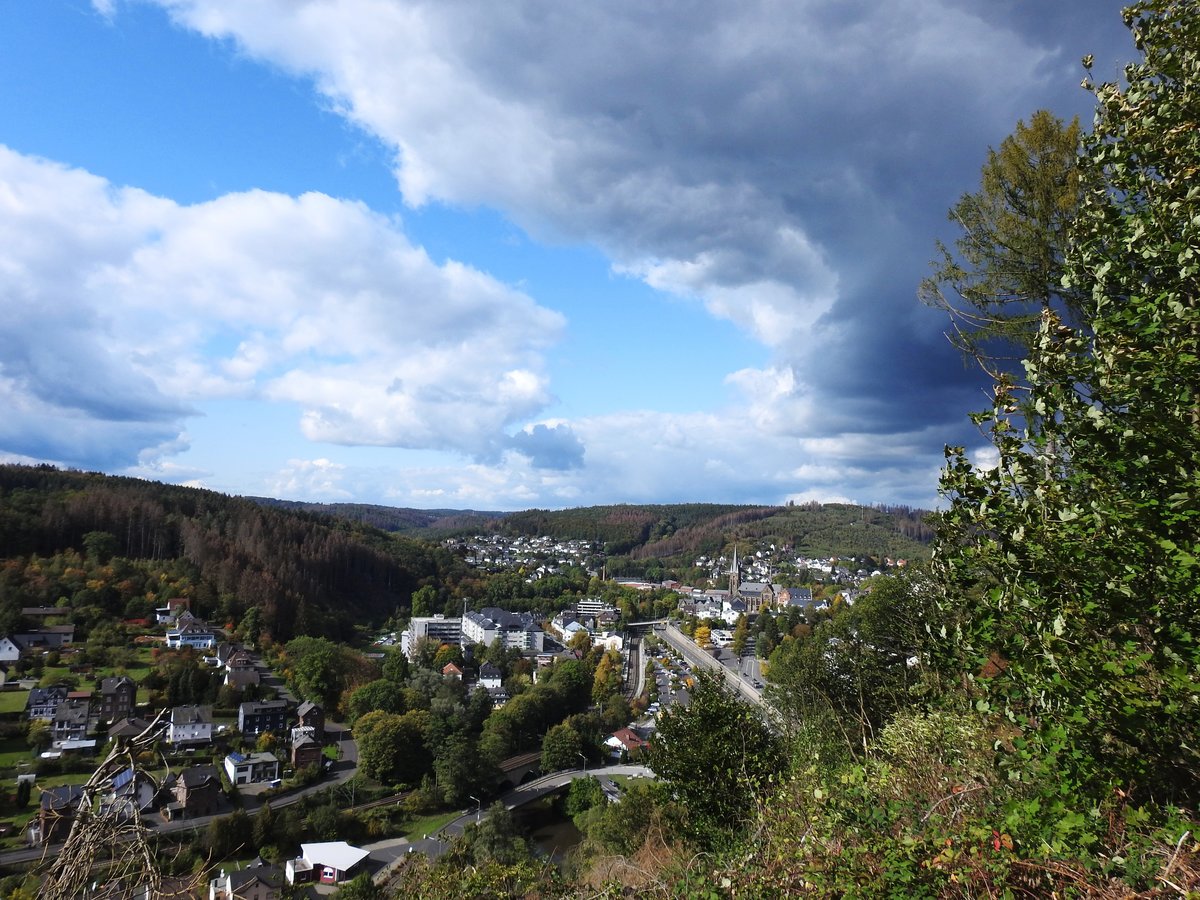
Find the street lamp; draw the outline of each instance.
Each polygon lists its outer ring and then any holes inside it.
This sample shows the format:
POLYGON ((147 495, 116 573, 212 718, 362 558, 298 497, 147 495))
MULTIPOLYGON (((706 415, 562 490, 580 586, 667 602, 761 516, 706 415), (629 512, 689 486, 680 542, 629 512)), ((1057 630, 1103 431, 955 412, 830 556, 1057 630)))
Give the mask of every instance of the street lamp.
POLYGON ((586 755, 581 752, 576 753, 583 759, 583 767, 581 771, 586 772, 587 763, 587 759, 586 755))
POLYGON ((476 823, 478 824, 480 820, 481 812, 481 800, 473 795, 469 795, 470 799, 474 800, 477 804, 477 808, 476 823))

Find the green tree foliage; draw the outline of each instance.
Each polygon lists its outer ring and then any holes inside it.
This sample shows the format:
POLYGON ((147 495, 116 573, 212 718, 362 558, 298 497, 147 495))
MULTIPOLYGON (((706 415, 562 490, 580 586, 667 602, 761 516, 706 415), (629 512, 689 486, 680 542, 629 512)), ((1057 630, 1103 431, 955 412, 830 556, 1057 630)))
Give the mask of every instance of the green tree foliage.
POLYGON ((459 733, 450 736, 435 745, 434 771, 436 775, 436 781, 445 803, 450 806, 461 806, 471 795, 477 795, 494 781, 495 771, 481 759, 478 740, 471 735, 459 733))
POLYGON ((340 810, 332 801, 313 807, 304 818, 304 826, 309 835, 321 841, 329 841, 334 840, 338 837, 340 830, 340 810))
POLYGON ((260 849, 273 843, 276 835, 277 820, 269 801, 263 804, 253 818, 251 833, 252 839, 255 847, 260 849))
POLYGON ((410 675, 410 668, 408 660, 403 653, 398 650, 386 651, 381 669, 382 677, 395 684, 403 684, 410 675))
POLYGON ((692 834, 702 842, 718 841, 720 833, 733 830, 756 814, 759 804, 766 803, 770 786, 786 767, 786 756, 779 738, 766 726, 759 711, 733 698, 712 673, 698 673, 691 694, 691 702, 685 707, 671 707, 659 717, 657 730, 650 740, 649 766, 686 808, 692 834))
POLYGON ((464 841, 470 857, 477 864, 495 863, 504 866, 515 865, 529 858, 528 846, 521 834, 512 813, 499 801, 495 801, 484 813, 479 823, 470 825, 464 835, 464 841))
POLYGON ((573 650, 582 655, 587 654, 592 649, 592 639, 590 633, 585 630, 580 630, 571 637, 567 645, 568 649, 573 650))
POLYGON ((247 851, 252 849, 253 833, 253 822, 243 810, 236 810, 229 815, 212 819, 200 838, 201 845, 199 849, 211 860, 222 860, 231 856, 248 855, 247 851))
POLYGON ((601 806, 607 802, 602 786, 597 778, 589 776, 585 778, 577 778, 571 781, 564 802, 564 811, 574 820, 592 809, 601 806))
POLYGON ((433 586, 425 585, 413 593, 411 601, 412 617, 425 617, 433 615, 435 608, 440 609, 437 590, 433 586))
POLYGON ((359 753, 359 768, 364 774, 385 784, 416 785, 432 765, 432 757, 425 743, 425 734, 429 720, 429 712, 414 710, 401 715, 376 711, 365 714, 356 723, 356 736, 359 753))
POLYGON ((387 894, 382 886, 376 884, 371 874, 367 872, 363 872, 340 887, 333 896, 338 900, 385 900, 387 894))
POLYGON ((218 624, 239 623, 251 607, 260 609, 258 628, 278 642, 295 637, 300 626, 314 629, 308 633, 341 639, 353 638, 355 623, 379 621, 403 604, 420 583, 460 579, 469 571, 464 562, 445 548, 306 513, 290 512, 211 492, 138 480, 38 467, 0 465, 0 545, 9 557, 38 555, 44 558, 74 552, 84 563, 87 580, 54 577, 29 580, 22 573, 0 588, 0 599, 13 589, 19 606, 56 605, 64 596, 75 610, 74 622, 82 631, 89 622, 79 614, 87 608, 118 616, 133 597, 160 602, 175 596, 190 597, 193 612, 218 624), (169 573, 170 578, 151 585, 146 576, 169 573), (92 533, 113 536, 116 548, 105 538, 88 537, 92 533), (83 560, 82 547, 91 561, 83 560))
POLYGON ((780 637, 778 625, 774 614, 766 612, 759 616, 756 625, 757 630, 756 647, 756 655, 763 658, 768 658, 777 646, 780 637))
POLYGON ((346 714, 352 723, 365 714, 376 710, 396 714, 403 714, 407 709, 404 692, 393 682, 383 679, 377 679, 352 691, 346 703, 346 714))
POLYGON ((934 274, 921 283, 919 295, 925 303, 948 312, 952 324, 951 343, 983 364, 991 372, 1005 356, 1011 364, 1030 345, 1037 331, 1042 311, 1055 305, 1077 320, 1085 293, 1077 286, 1063 286, 1063 259, 1068 240, 1068 230, 1080 203, 1080 183, 1077 167, 1080 128, 1077 120, 1067 125, 1044 109, 1034 113, 1027 126, 1022 120, 996 151, 990 149, 981 173, 980 190, 963 195, 948 215, 962 232, 952 251, 939 242, 934 274))
POLYGON ((1087 328, 1072 328, 1046 313, 1027 361, 1028 394, 1019 396, 1005 379, 997 384, 994 408, 976 418, 989 428, 999 465, 976 469, 960 450, 951 451, 943 484, 952 504, 942 519, 934 569, 944 582, 958 656, 949 663, 974 675, 980 703, 1007 715, 1026 741, 1036 739, 1087 787, 1133 786, 1146 796, 1193 803, 1200 799, 1200 644, 1200 280, 1200 20, 1192 3, 1157 0, 1135 4, 1125 14, 1143 59, 1125 70, 1128 86, 1089 83, 1098 103, 1094 131, 1085 139, 1080 171, 1084 193, 1065 266, 1065 285, 1086 300, 1087 328))
POLYGON ((117 553, 119 547, 116 537, 111 533, 104 531, 91 531, 84 535, 83 544, 88 560, 105 566, 117 553))
POLYGON ((461 646, 457 644, 444 643, 440 645, 435 654, 432 662, 432 666, 435 670, 440 672, 446 665, 452 663, 460 667, 464 664, 464 659, 461 646))
POLYGON ((632 716, 632 709, 630 704, 623 694, 613 694, 605 702, 602 710, 603 730, 610 732, 618 729, 629 722, 632 716))
POLYGON ((287 664, 296 693, 301 697, 317 703, 327 710, 334 710, 346 684, 346 679, 353 665, 349 649, 326 638, 308 637, 293 638, 286 646, 287 664))
POLYGON ((481 756, 492 766, 513 755, 539 746, 548 729, 571 715, 588 708, 593 678, 592 671, 584 661, 567 659, 556 662, 554 666, 543 673, 539 682, 511 699, 506 705, 492 713, 484 724, 480 741, 481 756))
POLYGON ((15 875, 0 880, 0 895, 9 900, 37 900, 40 893, 38 880, 35 876, 15 875))
POLYGON ((30 780, 25 779, 18 781, 15 798, 15 802, 18 809, 23 809, 27 807, 29 803, 32 789, 30 780))
POLYGON ((34 751, 39 753, 47 749, 52 741, 51 725, 47 720, 35 719, 30 721, 27 732, 27 742, 34 751))
POLYGON ((880 578, 868 593, 851 606, 843 605, 802 639, 786 636, 770 656, 768 698, 792 728, 841 736, 847 748, 865 748, 877 731, 895 712, 918 699, 911 693, 925 673, 919 661, 926 655, 929 641, 926 628, 932 606, 932 589, 923 579, 909 576, 880 578))
POLYGON ((489 862, 463 864, 461 856, 452 853, 433 864, 421 857, 406 864, 397 896, 420 898, 424 900, 492 900, 509 897, 524 897, 550 900, 579 896, 574 887, 565 883, 557 867, 551 863, 525 859, 511 865, 489 862))
POLYGON ((578 732, 568 724, 563 723, 551 727, 547 733, 542 747, 541 768, 543 772, 553 772, 561 770, 579 768, 583 762, 583 742, 578 732))
POLYGON ((656 832, 660 839, 670 839, 687 831, 683 812, 671 798, 668 786, 649 781, 637 781, 626 783, 619 803, 608 803, 602 799, 588 811, 576 817, 590 844, 596 845, 601 853, 633 856, 646 842, 649 833, 656 832))

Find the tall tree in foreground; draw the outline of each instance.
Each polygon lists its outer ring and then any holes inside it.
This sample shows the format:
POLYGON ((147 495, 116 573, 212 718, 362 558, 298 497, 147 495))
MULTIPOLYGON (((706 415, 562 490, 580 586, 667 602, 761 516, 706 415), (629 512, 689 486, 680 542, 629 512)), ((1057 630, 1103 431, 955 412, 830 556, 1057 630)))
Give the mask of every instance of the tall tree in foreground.
POLYGON ((1066 289, 1084 299, 1087 327, 1070 327, 1046 309, 1026 363, 1028 393, 1019 394, 1007 378, 997 381, 994 408, 976 418, 989 429, 999 462, 994 468, 975 468, 960 449, 950 450, 943 485, 952 502, 942 520, 934 564, 955 603, 982 587, 986 599, 966 605, 957 647, 968 672, 976 673, 981 705, 1008 715, 1018 735, 1010 761, 1021 766, 1020 752, 1037 753, 1075 776, 1080 789, 1102 792, 1110 785, 1167 802, 1200 802, 1200 458, 1200 57, 1200 18, 1192 1, 1152 0, 1131 6, 1124 15, 1143 60, 1126 68, 1127 87, 1085 82, 1097 99, 1096 123, 1081 156, 1082 201, 1064 267, 1066 289))
POLYGON ((768 800, 767 792, 786 766, 786 757, 781 742, 764 722, 760 711, 733 697, 713 673, 698 672, 687 707, 672 706, 660 716, 656 733, 651 738, 649 765, 675 798, 686 807, 691 834, 704 845, 717 842, 757 814, 758 806, 768 800))
POLYGON ((1080 131, 1077 119, 1068 124, 1041 109, 1002 142, 998 150, 990 150, 982 170, 980 190, 963 195, 948 215, 962 232, 952 249, 939 242, 933 275, 923 281, 918 292, 923 302, 950 314, 952 343, 992 374, 1012 370, 1037 333, 1042 311, 1051 307, 1078 321, 1084 293, 1073 285, 1062 285, 1063 263, 1070 225, 1080 202, 1080 185, 1077 167, 1080 131))
POLYGON ((898 711, 916 702, 912 692, 925 673, 922 663, 929 640, 926 630, 932 589, 919 574, 880 578, 868 593, 852 605, 843 605, 802 639, 786 639, 771 654, 766 695, 790 732, 802 733, 809 744, 830 746, 840 741, 842 751, 864 751, 880 729, 898 711))

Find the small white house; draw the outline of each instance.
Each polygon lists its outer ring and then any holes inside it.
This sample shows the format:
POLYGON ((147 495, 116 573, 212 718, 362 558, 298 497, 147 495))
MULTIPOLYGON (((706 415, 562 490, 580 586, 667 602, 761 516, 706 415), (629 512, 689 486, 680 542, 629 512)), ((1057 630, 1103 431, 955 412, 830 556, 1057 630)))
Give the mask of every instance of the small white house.
POLYGON ((237 752, 226 755, 224 762, 224 767, 232 785, 241 785, 274 781, 279 778, 280 762, 273 754, 266 752, 243 755, 237 752))
POLYGON ((21 653, 21 649, 9 636, 4 636, 0 638, 0 663, 9 663, 17 661, 21 653))
POLYGON ((317 883, 324 884, 338 884, 351 879, 357 874, 359 865, 370 855, 368 851, 350 845, 343 841, 301 844, 301 856, 286 862, 285 874, 289 884, 317 883))

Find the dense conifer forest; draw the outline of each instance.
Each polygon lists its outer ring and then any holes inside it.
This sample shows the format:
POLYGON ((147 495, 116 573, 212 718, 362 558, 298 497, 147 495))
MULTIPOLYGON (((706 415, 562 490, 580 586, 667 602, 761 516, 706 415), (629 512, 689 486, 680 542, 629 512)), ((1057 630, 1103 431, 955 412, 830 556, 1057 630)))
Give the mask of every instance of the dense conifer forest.
POLYGON ((146 613, 147 604, 164 603, 174 594, 190 597, 198 614, 222 623, 237 623, 255 607, 263 629, 278 641, 305 634, 351 639, 355 624, 377 624, 410 603, 411 593, 423 583, 455 580, 466 572, 461 560, 436 545, 383 532, 330 517, 268 508, 252 501, 191 488, 44 467, 2 466, 0 470, 0 608, 9 619, 23 606, 64 605, 87 612, 84 621, 146 613))

